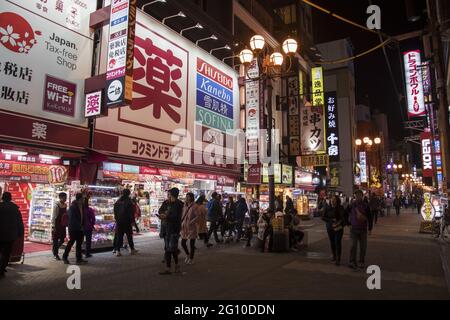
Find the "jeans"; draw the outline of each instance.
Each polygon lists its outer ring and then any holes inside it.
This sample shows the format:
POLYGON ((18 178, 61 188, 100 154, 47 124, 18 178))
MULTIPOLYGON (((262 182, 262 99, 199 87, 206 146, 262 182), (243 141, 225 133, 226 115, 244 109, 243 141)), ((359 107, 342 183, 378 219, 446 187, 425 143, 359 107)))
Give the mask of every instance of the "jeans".
POLYGON ((86 231, 84 232, 86 241, 86 255, 90 255, 91 251, 92 243, 92 230, 90 231, 86 231))
POLYGON ((350 263, 352 264, 356 264, 357 258, 357 250, 358 244, 359 242, 360 250, 359 262, 362 263, 366 262, 365 261, 365 257, 367 248, 367 231, 365 230, 358 230, 352 229, 351 232, 351 236, 352 244, 350 256, 350 263))
POLYGON ((194 259, 195 245, 195 239, 191 239, 189 240, 190 244, 190 251, 188 250, 187 243, 188 239, 182 239, 181 245, 185 252, 188 257, 192 260, 194 259))
POLYGON ((129 245, 131 250, 134 250, 134 245, 132 233, 132 228, 131 224, 129 225, 116 225, 117 242, 115 248, 116 252, 120 252, 120 250, 123 246, 123 238, 125 234, 127 236, 128 244, 129 245))
POLYGON ((14 241, 10 241, 12 242, 1 242, 0 245, 0 274, 4 274, 7 266, 8 266, 13 247, 14 241))
POLYGON ((178 265, 178 245, 179 235, 177 234, 170 234, 166 233, 165 240, 165 258, 166 266, 167 268, 171 268, 171 259, 173 256, 176 265, 178 265))
POLYGON ((218 228, 219 226, 218 221, 211 221, 210 223, 210 227, 208 233, 208 239, 210 239, 211 235, 214 234, 214 236, 216 243, 220 242, 218 236, 217 231, 218 233, 218 228))
POLYGON ((55 257, 59 255, 59 250, 62 245, 65 241, 66 234, 58 234, 55 232, 53 232, 52 237, 52 252, 55 257))
POLYGON ((67 260, 70 252, 75 242, 76 242, 76 257, 77 261, 83 260, 82 259, 82 245, 84 237, 84 235, 83 231, 70 231, 69 229, 69 241, 64 252, 63 257, 64 260, 67 260))
POLYGON ((400 207, 395 207, 396 211, 396 215, 399 216, 400 214, 400 207))
POLYGON ((344 231, 343 229, 336 231, 334 229, 328 228, 327 231, 329 237, 330 245, 333 257, 335 260, 340 261, 342 250, 342 240, 344 231))

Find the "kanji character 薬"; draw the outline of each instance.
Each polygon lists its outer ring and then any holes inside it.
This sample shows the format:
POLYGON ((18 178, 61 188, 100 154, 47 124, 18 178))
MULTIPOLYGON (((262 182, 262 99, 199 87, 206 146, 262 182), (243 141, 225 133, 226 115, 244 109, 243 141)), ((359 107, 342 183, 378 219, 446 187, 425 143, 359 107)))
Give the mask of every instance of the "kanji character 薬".
POLYGON ((169 49, 166 50, 156 47, 150 38, 143 39, 136 36, 135 45, 135 58, 141 66, 134 70, 134 91, 143 96, 135 98, 131 107, 132 110, 139 110, 153 105, 153 115, 156 119, 160 119, 162 110, 176 123, 180 123, 182 117, 177 113, 176 108, 181 108, 182 100, 181 102, 182 91, 177 82, 182 76, 181 68, 183 64, 182 60, 174 56, 173 51, 169 49), (136 82, 145 78, 148 86, 136 82))
POLYGON ((36 122, 34 122, 32 126, 32 138, 35 138, 39 140, 42 139, 42 140, 46 140, 47 136, 47 125, 42 123, 36 122))

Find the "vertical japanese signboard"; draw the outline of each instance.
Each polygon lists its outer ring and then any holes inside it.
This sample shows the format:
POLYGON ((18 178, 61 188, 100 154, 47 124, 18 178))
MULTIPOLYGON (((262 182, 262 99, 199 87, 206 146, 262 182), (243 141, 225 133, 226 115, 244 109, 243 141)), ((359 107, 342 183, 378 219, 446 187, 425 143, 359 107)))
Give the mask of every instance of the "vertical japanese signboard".
POLYGON ((368 183, 368 175, 367 168, 368 170, 367 163, 366 152, 361 152, 359 153, 360 163, 360 171, 361 169, 360 176, 360 182, 363 183, 368 183))
POLYGON ((299 94, 299 87, 300 83, 297 77, 291 77, 286 80, 287 85, 288 113, 288 125, 289 147, 289 156, 296 156, 300 155, 300 125, 299 94))
POLYGON ((325 117, 323 104, 322 106, 312 106, 307 102, 301 105, 301 147, 302 155, 312 154, 319 153, 326 153, 325 132, 325 117))
POLYGON ((424 101, 424 93, 422 73, 420 69, 422 65, 421 61, 420 50, 412 50, 404 53, 404 63, 406 84, 406 88, 408 103, 408 115, 410 118, 422 116, 426 114, 425 106, 424 101))
POLYGON ((422 173, 423 177, 433 177, 433 169, 432 148, 432 137, 431 132, 427 131, 424 132, 420 134, 420 135, 422 150, 422 157, 423 169, 422 173))
POLYGON ((322 67, 312 68, 312 105, 306 101, 301 107, 301 149, 303 155, 308 154, 326 153, 326 141, 325 128, 326 118, 324 104, 323 69, 322 67))
POLYGON ((106 104, 109 106, 121 106, 131 104, 132 96, 132 91, 134 48, 134 41, 136 18, 136 0, 112 0, 111 7, 108 50, 107 69, 106 77, 107 81, 106 104))
POLYGON ((247 80, 245 85, 246 97, 246 128, 247 150, 248 154, 252 157, 258 153, 258 143, 260 124, 260 85, 259 81, 250 81, 250 79, 254 79, 259 77, 259 70, 256 59, 254 59, 251 64, 248 70, 247 76, 247 80))
POLYGON ((339 132, 338 119, 337 96, 336 92, 331 92, 326 95, 326 127, 327 147, 327 151, 330 158, 330 162, 339 162, 340 156, 339 132))

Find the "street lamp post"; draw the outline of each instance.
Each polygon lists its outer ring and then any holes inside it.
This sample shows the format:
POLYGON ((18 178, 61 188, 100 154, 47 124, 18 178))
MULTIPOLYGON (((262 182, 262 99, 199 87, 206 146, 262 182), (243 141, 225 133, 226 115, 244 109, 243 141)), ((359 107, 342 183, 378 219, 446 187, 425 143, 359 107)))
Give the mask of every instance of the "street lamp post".
MULTIPOLYGON (((273 128, 272 117, 273 119, 272 100, 272 91, 273 93, 272 79, 278 77, 282 77, 281 69, 285 60, 283 54, 279 52, 274 52, 270 55, 263 55, 262 53, 265 46, 265 38, 259 35, 255 35, 250 40, 250 44, 251 50, 247 49, 242 50, 239 55, 240 61, 246 68, 246 74, 250 81, 264 81, 264 87, 266 88, 267 98, 267 115, 268 119, 267 123, 268 147, 269 145, 268 155, 271 160, 272 153, 272 143, 273 137, 272 132, 273 128), (257 60, 257 65, 260 70, 260 76, 256 79, 251 79, 248 75, 248 67, 252 62, 255 57, 257 60)), ((287 38, 282 45, 282 49, 290 62, 286 73, 289 73, 292 66, 292 57, 298 49, 298 43, 293 38, 287 38)), ((274 210, 275 196, 275 191, 274 170, 273 172, 274 163, 271 163, 272 170, 269 170, 269 208, 274 210)))
MULTIPOLYGON (((373 139, 369 137, 364 137, 363 139, 359 139, 359 138, 355 140, 355 144, 357 148, 357 152, 361 147, 365 149, 364 150, 366 154, 366 160, 368 167, 368 175, 367 186, 368 190, 370 190, 371 168, 371 164, 370 166, 371 161, 370 152, 370 148, 375 144, 378 148, 381 143, 381 138, 377 137, 373 139)), ((379 167, 379 161, 377 161, 377 167, 379 167)), ((381 169, 378 170, 381 172, 381 169)))

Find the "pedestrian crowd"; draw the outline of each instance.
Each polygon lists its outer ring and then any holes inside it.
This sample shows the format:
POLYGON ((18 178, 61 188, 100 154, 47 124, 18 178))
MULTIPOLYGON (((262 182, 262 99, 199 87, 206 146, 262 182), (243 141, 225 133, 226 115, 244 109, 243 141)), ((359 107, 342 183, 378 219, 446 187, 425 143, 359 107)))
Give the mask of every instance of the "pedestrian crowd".
MULTIPOLYGON (((275 198, 274 209, 260 210, 258 201, 248 203, 244 197, 237 195, 236 200, 230 195, 224 207, 221 195, 216 192, 212 193, 209 202, 203 194, 196 199, 193 193, 186 193, 184 204, 179 198, 180 191, 176 187, 167 191, 167 198, 160 207, 157 215, 161 222, 160 238, 164 240, 164 255, 162 260, 166 269, 159 274, 164 275, 180 272, 179 243, 181 238, 181 247, 185 254, 184 264, 194 265, 197 239, 201 240, 206 248, 212 247, 211 238, 218 244, 245 241, 244 247, 250 247, 255 233, 257 238, 255 244, 261 252, 299 251, 305 235, 301 228, 301 220, 291 198, 287 195, 284 202, 281 196, 275 198)), ((388 216, 393 206, 398 217, 401 207, 407 207, 409 199, 398 196, 394 199, 371 194, 366 198, 361 190, 357 190, 353 199, 345 198, 343 204, 340 196, 336 195, 319 197, 317 208, 317 212, 325 223, 332 254, 332 261, 340 266, 342 254, 342 240, 345 228, 350 227, 351 246, 349 267, 355 269, 364 267, 367 245, 367 236, 370 235, 380 216, 385 212, 388 216), (359 259, 357 256, 359 246, 359 259)), ((89 205, 89 192, 77 193, 72 204, 67 204, 67 194, 61 191, 52 216, 52 252, 55 260, 61 260, 66 264, 70 264, 69 255, 75 244, 76 264, 86 264, 88 258, 92 257, 91 246, 95 222, 95 212, 89 205), (59 252, 67 237, 66 230, 68 231, 68 240, 61 259, 59 252), (85 255, 83 259, 82 248, 85 240, 85 255)), ((133 228, 139 233, 138 222, 141 214, 137 199, 132 199, 130 189, 124 189, 121 196, 114 204, 114 217, 116 222, 114 231, 113 252, 117 257, 121 257, 125 238, 131 255, 137 254, 133 239, 133 228)), ((13 203, 9 192, 4 192, 0 204, 0 278, 4 277, 14 241, 24 235, 24 227, 18 206, 13 203)), ((420 197, 414 197, 409 203, 420 208, 422 203, 420 197)))

